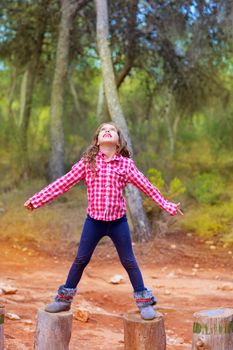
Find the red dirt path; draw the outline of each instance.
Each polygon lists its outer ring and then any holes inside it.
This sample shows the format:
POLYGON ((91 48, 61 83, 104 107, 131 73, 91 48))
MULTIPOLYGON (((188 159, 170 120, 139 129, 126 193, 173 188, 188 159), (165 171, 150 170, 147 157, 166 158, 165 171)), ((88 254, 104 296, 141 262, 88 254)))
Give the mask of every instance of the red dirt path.
MULTIPOLYGON (((231 249, 218 246, 214 249, 204 242, 185 233, 168 234, 165 238, 156 239, 154 243, 140 244, 134 244, 134 251, 143 275, 146 286, 152 288, 159 300, 158 308, 164 315, 167 338, 167 350, 187 350, 191 348, 193 313, 202 309, 224 307, 232 307, 233 293, 232 268, 232 258, 231 249)), ((108 240, 98 245, 90 262, 85 271, 78 287, 78 293, 73 304, 73 312, 78 308, 89 309, 90 317, 86 323, 77 320, 73 320, 73 327, 70 350, 120 350, 124 350, 122 315, 126 312, 136 310, 132 294, 132 288, 127 275, 120 263, 111 241, 108 240), (121 284, 115 285, 109 283, 109 278, 115 274, 123 274, 124 280, 121 284)), ((58 285, 63 283, 75 254, 75 250, 65 256, 48 255, 40 252, 28 245, 22 246, 1 241, 0 270, 0 282, 11 286, 15 286, 18 290, 16 294, 8 295, 4 294, 0 295, 0 304, 5 304, 6 312, 13 312, 20 316, 20 320, 5 319, 5 350, 33 350, 36 316, 37 310, 52 300, 58 285)))

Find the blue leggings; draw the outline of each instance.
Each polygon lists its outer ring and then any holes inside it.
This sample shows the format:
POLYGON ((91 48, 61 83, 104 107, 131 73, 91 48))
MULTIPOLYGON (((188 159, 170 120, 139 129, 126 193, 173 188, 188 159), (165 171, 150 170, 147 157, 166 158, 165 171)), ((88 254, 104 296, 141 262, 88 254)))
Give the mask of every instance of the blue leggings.
POLYGON ((127 272, 132 285, 135 292, 145 290, 143 279, 133 252, 129 227, 126 215, 118 219, 111 221, 105 221, 93 219, 87 214, 83 229, 77 254, 69 272, 65 285, 66 288, 76 288, 76 287, 80 280, 83 272, 90 260, 95 248, 102 237, 109 236, 113 242, 115 246, 122 264, 127 272))

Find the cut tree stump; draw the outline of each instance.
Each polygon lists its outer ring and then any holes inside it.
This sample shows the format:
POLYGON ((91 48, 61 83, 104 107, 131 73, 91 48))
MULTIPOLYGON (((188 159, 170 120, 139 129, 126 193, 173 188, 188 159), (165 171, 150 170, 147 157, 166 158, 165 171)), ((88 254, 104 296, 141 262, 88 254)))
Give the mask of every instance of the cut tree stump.
POLYGON ((3 350, 4 348, 4 323, 5 311, 5 307, 2 305, 0 305, 0 350, 3 350))
POLYGON ((73 315, 70 311, 66 312, 52 313, 47 312, 42 309, 38 311, 34 349, 39 350, 69 350, 69 344, 71 336, 72 323, 73 315))
POLYGON ((157 315, 155 319, 146 321, 142 319, 139 312, 125 314, 123 319, 124 323, 124 336, 125 350, 166 350, 166 337, 163 318, 162 314, 157 312, 157 315))
POLYGON ((205 310, 198 312, 194 313, 193 335, 192 344, 192 350, 233 350, 233 309, 227 308, 218 308, 220 309, 205 310))

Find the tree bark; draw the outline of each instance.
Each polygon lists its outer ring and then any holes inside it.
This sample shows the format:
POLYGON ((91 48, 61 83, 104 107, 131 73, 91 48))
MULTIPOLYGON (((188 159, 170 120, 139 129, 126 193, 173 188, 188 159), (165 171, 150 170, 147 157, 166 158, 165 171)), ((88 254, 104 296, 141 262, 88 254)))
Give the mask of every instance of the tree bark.
MULTIPOLYGON (((128 4, 129 8, 129 15, 127 20, 128 36, 127 35, 128 46, 126 56, 126 60, 123 69, 119 73, 116 78, 116 86, 118 90, 131 70, 133 66, 136 53, 135 52, 135 38, 136 40, 135 30, 137 23, 137 12, 138 0, 133 0, 128 4)), ((106 97, 105 99, 103 80, 101 80, 99 90, 99 95, 97 107, 97 121, 101 122, 109 117, 108 109, 106 103, 106 97)))
POLYGON ((192 350, 233 350, 233 309, 223 308, 218 309, 210 310, 205 310, 198 312, 194 313, 193 335, 192 344, 192 350))
MULTIPOLYGON (((107 0, 95 0, 97 17, 97 44, 101 63, 105 94, 109 112, 113 121, 117 123, 125 138, 130 151, 133 155, 132 145, 124 115, 119 101, 116 84, 113 67, 110 48, 108 39, 109 35, 108 16, 108 11, 107 0)), ((142 199, 140 193, 137 188, 133 187, 132 185, 128 185, 126 189, 128 203, 134 227, 133 235, 136 240, 149 240, 151 237, 151 230, 148 219, 145 214, 142 204, 142 199)))
POLYGON ((20 105, 20 116, 19 114, 20 122, 20 147, 22 171, 22 176, 27 177, 30 170, 29 160, 28 155, 28 136, 27 138, 31 111, 33 93, 35 77, 36 73, 36 64, 29 64, 29 65, 25 72, 24 72, 21 84, 20 105))
POLYGON ((62 0, 61 17, 56 55, 56 59, 54 77, 52 85, 51 101, 50 120, 51 153, 49 161, 49 179, 52 181, 64 174, 64 134, 62 118, 63 114, 64 99, 65 85, 67 78, 69 59, 70 36, 72 21, 72 8, 70 0, 62 0))
POLYGON ((36 330, 34 349, 37 350, 69 350, 69 344, 71 336, 72 322, 73 317, 72 312, 49 313, 43 310, 38 310, 36 330))
POLYGON ((142 319, 138 312, 136 313, 125 314, 124 318, 124 336, 125 350, 166 350, 166 337, 163 318, 161 314, 158 313, 158 316, 154 319, 150 321, 146 321, 142 319))
POLYGON ((71 94, 72 95, 74 104, 75 110, 80 120, 81 120, 86 117, 85 116, 82 110, 82 108, 80 104, 78 94, 76 90, 75 84, 72 78, 71 73, 69 76, 69 83, 71 94))
POLYGON ((168 96, 164 112, 164 118, 167 125, 169 142, 171 155, 173 156, 175 152, 176 148, 176 142, 178 126, 180 121, 180 115, 178 115, 174 117, 171 116, 171 112, 173 97, 173 90, 177 82, 176 80, 175 80, 172 87, 170 88, 168 92, 168 96))
POLYGON ((62 0, 61 12, 61 16, 56 54, 56 59, 54 76, 52 86, 51 100, 50 123, 51 152, 49 162, 49 177, 51 182, 64 174, 64 160, 65 156, 64 147, 64 137, 63 122, 64 100, 65 84, 67 80, 69 61, 70 40, 72 28, 77 11, 87 4, 89 0, 82 0, 78 1, 74 0, 62 0))
POLYGON ((107 105, 104 91, 104 87, 103 80, 101 80, 99 88, 98 102, 97 105, 97 120, 101 123, 109 118, 110 118, 107 105))
POLYGON ((38 35, 35 41, 36 43, 34 50, 34 53, 28 65, 25 70, 22 81, 21 85, 20 108, 20 115, 19 119, 20 129, 20 141, 21 159, 22 163, 21 164, 22 168, 21 172, 21 176, 27 177, 30 171, 30 167, 28 155, 28 130, 30 119, 32 103, 33 93, 37 72, 39 67, 40 59, 44 37, 46 27, 47 19, 45 15, 43 17, 44 11, 44 7, 46 8, 47 4, 47 0, 46 0, 41 4, 42 14, 42 19, 40 18, 38 29, 38 35))
POLYGON ((5 309, 3 305, 0 305, 0 350, 4 350, 4 323, 5 309))
POLYGON ((172 100, 172 92, 169 91, 169 93, 165 108, 164 113, 164 117, 167 127, 168 135, 170 150, 170 151, 173 156, 175 149, 175 139, 172 126, 172 123, 170 119, 171 108, 172 100))
POLYGON ((6 136, 6 141, 11 140, 12 132, 16 125, 15 114, 12 107, 16 93, 17 81, 17 75, 18 73, 17 68, 16 66, 12 66, 11 71, 11 82, 8 97, 8 106, 9 124, 9 130, 6 136))

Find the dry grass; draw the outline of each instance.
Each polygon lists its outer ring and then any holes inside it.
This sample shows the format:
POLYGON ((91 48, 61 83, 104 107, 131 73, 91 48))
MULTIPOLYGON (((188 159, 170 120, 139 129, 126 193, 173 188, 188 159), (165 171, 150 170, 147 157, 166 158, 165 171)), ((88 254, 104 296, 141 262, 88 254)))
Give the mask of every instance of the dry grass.
POLYGON ((39 181, 32 181, 22 185, 18 188, 2 194, 0 202, 0 240, 7 240, 12 241, 12 244, 30 244, 40 249, 49 252, 56 249, 57 253, 65 251, 67 247, 76 245, 79 240, 83 224, 86 214, 87 201, 86 196, 86 190, 84 186, 80 184, 75 186, 66 193, 42 207, 31 212, 25 209, 23 205, 28 198, 41 189, 46 186, 46 183, 39 181))

